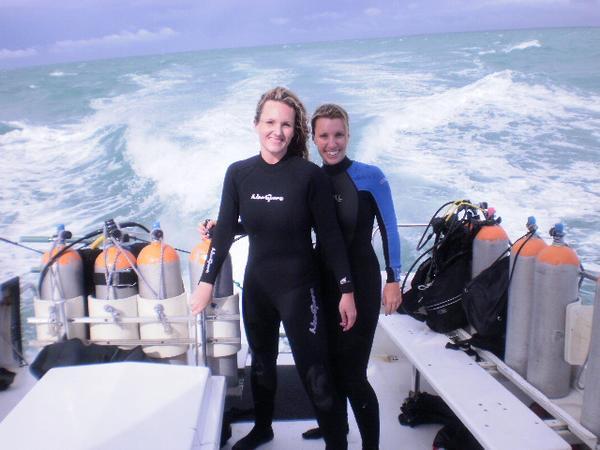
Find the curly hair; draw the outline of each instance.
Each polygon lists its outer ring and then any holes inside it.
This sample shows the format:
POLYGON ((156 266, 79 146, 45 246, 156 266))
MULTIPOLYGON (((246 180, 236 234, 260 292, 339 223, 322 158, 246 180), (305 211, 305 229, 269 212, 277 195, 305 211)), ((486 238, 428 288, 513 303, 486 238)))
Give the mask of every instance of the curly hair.
POLYGON ((255 125, 258 124, 264 105, 268 101, 275 101, 283 103, 287 105, 293 109, 295 113, 294 128, 294 134, 287 150, 290 154, 301 157, 308 160, 309 158, 307 141, 308 137, 308 121, 305 107, 296 94, 284 87, 275 87, 262 95, 257 105, 254 120, 255 125))
POLYGON ((334 104, 323 104, 316 109, 312 116, 311 121, 311 133, 314 140, 316 123, 319 118, 337 119, 341 119, 344 123, 346 131, 349 135, 349 118, 348 114, 345 109, 338 105, 334 104))

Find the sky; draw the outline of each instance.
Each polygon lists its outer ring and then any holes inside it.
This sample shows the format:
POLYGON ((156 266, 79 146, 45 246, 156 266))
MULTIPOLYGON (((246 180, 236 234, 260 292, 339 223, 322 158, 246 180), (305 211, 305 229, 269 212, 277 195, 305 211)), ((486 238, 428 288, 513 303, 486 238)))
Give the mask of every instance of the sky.
POLYGON ((600 0, 305 0, 297 1, 273 0, 0 0, 0 68, 5 68, 75 61, 220 48, 381 37, 450 32, 580 26, 600 26, 600 0))

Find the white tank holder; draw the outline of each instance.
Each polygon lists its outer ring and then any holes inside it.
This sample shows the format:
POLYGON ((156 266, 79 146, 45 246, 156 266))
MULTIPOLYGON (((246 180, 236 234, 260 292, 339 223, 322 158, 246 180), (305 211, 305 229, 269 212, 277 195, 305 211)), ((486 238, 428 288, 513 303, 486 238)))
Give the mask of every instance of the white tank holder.
MULTIPOLYGON (((58 322, 56 326, 60 326, 61 321, 60 308, 60 302, 35 298, 34 301, 34 313, 36 318, 41 319, 52 318, 58 322)), ((84 316, 85 305, 84 295, 64 300, 65 308, 66 319, 84 316)), ((36 335, 38 340, 43 341, 54 341, 65 333, 61 326, 58 330, 53 324, 36 324, 36 335)), ((74 324, 72 323, 68 325, 70 338, 78 338, 82 340, 86 339, 86 328, 85 324, 74 324)))
MULTIPOLYGON (((137 304, 137 294, 126 298, 107 300, 94 298, 90 296, 88 299, 89 317, 123 317, 138 317, 137 304)), ((97 340, 107 341, 125 339, 123 340, 135 339, 139 339, 139 329, 138 324, 111 323, 90 324, 90 337, 92 341, 97 340)), ((133 348, 130 346, 123 346, 120 348, 133 348)))
MULTIPOLYGON (((137 300, 139 316, 155 318, 162 322, 144 323, 140 323, 140 339, 185 339, 189 338, 189 328, 187 323, 173 323, 169 322, 169 317, 182 316, 188 316, 187 294, 185 292, 178 296, 161 300, 144 298, 138 295, 137 300)), ((165 358, 173 357, 183 354, 187 351, 187 346, 171 346, 157 345, 155 346, 144 346, 143 349, 145 353, 152 357, 165 358)))
POLYGON ((580 302, 576 302, 567 305, 566 312, 565 341, 565 361, 572 365, 584 365, 587 356, 590 344, 592 329, 592 321, 594 305, 585 305, 580 302))
MULTIPOLYGON (((207 317, 206 324, 206 333, 208 339, 240 339, 241 335, 239 316, 239 294, 235 294, 231 296, 222 298, 214 298, 205 311, 207 317), (225 320, 225 316, 231 316, 234 320, 225 320), (208 319, 210 316, 215 318, 208 319)), ((212 357, 223 357, 235 355, 241 348, 241 343, 229 344, 222 344, 214 343, 207 345, 207 356, 212 357)))

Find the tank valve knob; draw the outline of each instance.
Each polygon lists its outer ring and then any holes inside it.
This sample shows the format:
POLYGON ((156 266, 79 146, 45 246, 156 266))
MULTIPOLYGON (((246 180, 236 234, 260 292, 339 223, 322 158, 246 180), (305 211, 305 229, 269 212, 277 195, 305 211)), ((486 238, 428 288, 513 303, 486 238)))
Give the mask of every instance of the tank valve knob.
POLYGON ((164 235, 160 225, 160 222, 155 222, 152 227, 151 236, 153 240, 160 240, 162 239, 164 235))
POLYGON ((553 237, 554 241, 554 243, 562 243, 565 235, 564 226, 562 223, 556 223, 549 231, 549 235, 553 237))

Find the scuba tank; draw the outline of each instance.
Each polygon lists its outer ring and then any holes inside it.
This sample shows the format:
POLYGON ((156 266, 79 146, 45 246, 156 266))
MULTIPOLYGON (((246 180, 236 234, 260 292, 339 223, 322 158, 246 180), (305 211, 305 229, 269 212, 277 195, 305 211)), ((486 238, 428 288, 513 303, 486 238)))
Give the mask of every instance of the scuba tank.
POLYGON ((95 260, 94 273, 95 297, 90 297, 88 301, 90 317, 112 317, 111 323, 90 324, 90 335, 92 340, 110 341, 116 339, 139 339, 139 329, 136 323, 124 324, 119 320, 123 317, 137 317, 137 294, 138 290, 137 277, 134 270, 136 259, 132 253, 122 247, 122 243, 128 242, 128 236, 119 229, 115 222, 111 219, 105 223, 104 232, 104 249, 95 260))
MULTIPOLYGON (((228 254, 215 281, 213 293, 213 300, 205 310, 206 320, 206 338, 204 342, 214 339, 240 339, 241 334, 239 319, 239 296, 233 294, 233 274, 231 258, 228 254), (238 319, 219 319, 219 315, 237 315, 238 319)), ((211 369, 211 373, 218 375, 225 375, 227 386, 238 386, 238 376, 237 353, 241 348, 241 343, 208 343, 206 347, 206 365, 211 369)), ((200 279, 210 246, 210 240, 205 240, 196 245, 192 251, 189 258, 190 283, 193 290, 196 286, 200 279)))
POLYGON ((531 314, 531 307, 533 299, 534 271, 537 254, 547 246, 537 233, 537 227, 535 217, 528 217, 527 226, 529 234, 516 241, 511 249, 510 260, 510 271, 512 275, 508 292, 508 305, 506 338, 505 363, 525 378, 526 375, 531 314))
POLYGON ((535 264, 534 291, 531 313, 530 332, 526 377, 528 381, 550 398, 566 397, 570 390, 571 367, 565 360, 565 322, 567 305, 578 298, 579 260, 575 252, 564 243, 564 227, 560 223, 550 230, 550 234, 553 238, 553 243, 538 253, 535 264))
MULTIPOLYGON (((69 317, 81 317, 85 315, 85 291, 83 267, 83 262, 78 252, 74 250, 68 250, 51 263, 51 259, 64 249, 66 240, 72 237, 71 232, 66 230, 64 225, 60 224, 57 228, 57 235, 50 250, 42 255, 42 265, 52 264, 40 281, 40 298, 34 300, 34 309, 36 317, 43 318, 50 318, 64 325, 69 317)), ((62 333, 66 332, 68 338, 75 338, 86 339, 86 329, 85 324, 69 324, 66 330, 60 330, 60 325, 53 324, 51 325, 36 325, 37 338, 41 340, 51 340, 61 337, 62 333)))
MULTIPOLYGON (((55 261, 48 274, 42 281, 40 295, 40 299, 47 300, 64 299, 68 299, 85 295, 83 273, 83 264, 80 255, 74 250, 68 250, 55 261)), ((57 237, 50 251, 44 253, 42 257, 42 262, 45 266, 50 260, 50 258, 54 256, 65 247, 65 240, 71 237, 71 232, 65 230, 64 224, 57 227, 57 237)))
MULTIPOLYGON (((137 258, 137 267, 140 274, 138 304, 138 312, 141 317, 156 317, 158 322, 140 324, 140 339, 162 339, 189 338, 188 323, 169 323, 168 316, 188 316, 187 300, 181 276, 180 261, 176 251, 170 246, 163 243, 163 233, 158 222, 154 224, 151 234, 152 242, 142 249, 137 258)), ((154 357, 166 358, 181 355, 187 351, 187 345, 181 346, 144 346, 144 352, 154 357)))
POLYGON ((600 437, 600 280, 597 280, 592 326, 592 334, 589 352, 587 359, 587 366, 585 370, 583 401, 581 419, 581 424, 597 436, 600 437))
POLYGON ((128 235, 123 233, 112 219, 105 223, 104 242, 104 250, 96 257, 94 268, 94 275, 95 295, 97 299, 103 299, 107 300, 128 298, 137 294, 138 290, 137 279, 134 269, 136 262, 135 256, 120 245, 128 241, 128 235))
POLYGON ((151 299, 162 299, 175 297, 184 293, 184 288, 181 276, 180 261, 176 251, 170 246, 163 243, 163 232, 160 228, 160 223, 156 222, 151 233, 152 240, 151 243, 144 247, 138 256, 137 261, 138 270, 142 277, 139 284, 139 295, 144 298, 151 299))
POLYGON ((495 261, 509 248, 509 241, 508 236, 503 228, 499 225, 502 218, 494 219, 495 209, 490 207, 486 211, 486 220, 481 228, 477 233, 473 241, 473 246, 472 269, 471 277, 474 278, 495 261))

